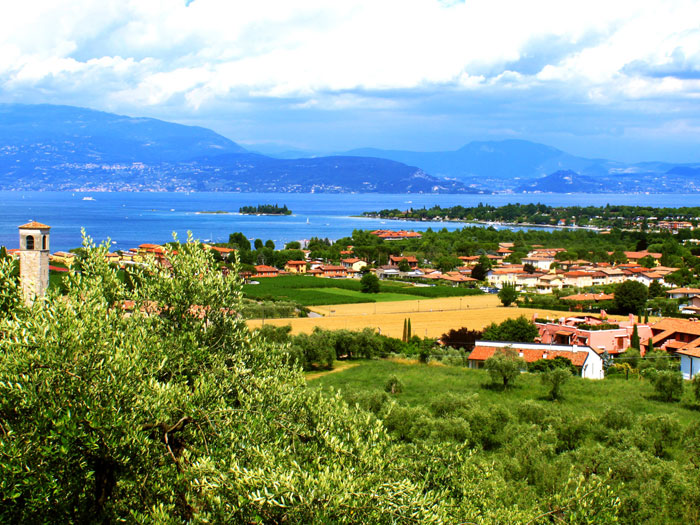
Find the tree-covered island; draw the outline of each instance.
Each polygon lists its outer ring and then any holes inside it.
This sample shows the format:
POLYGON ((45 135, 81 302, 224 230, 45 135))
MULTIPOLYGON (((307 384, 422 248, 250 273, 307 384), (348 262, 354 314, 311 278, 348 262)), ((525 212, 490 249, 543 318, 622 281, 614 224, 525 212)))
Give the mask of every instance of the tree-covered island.
POLYGON ((480 203, 477 207, 465 207, 460 205, 449 207, 434 206, 430 208, 400 210, 396 209, 388 209, 372 212, 364 212, 362 216, 373 218, 427 221, 447 220, 485 222, 502 222, 512 224, 530 224, 544 226, 579 226, 603 228, 618 228, 638 230, 676 230, 696 226, 700 217, 700 207, 660 208, 640 206, 607 205, 603 207, 589 206, 571 206, 555 207, 542 204, 510 204, 497 207, 480 203))
POLYGON ((243 206, 239 208, 239 213, 250 215, 291 215, 292 211, 286 206, 286 204, 281 207, 276 204, 259 204, 256 206, 243 206))

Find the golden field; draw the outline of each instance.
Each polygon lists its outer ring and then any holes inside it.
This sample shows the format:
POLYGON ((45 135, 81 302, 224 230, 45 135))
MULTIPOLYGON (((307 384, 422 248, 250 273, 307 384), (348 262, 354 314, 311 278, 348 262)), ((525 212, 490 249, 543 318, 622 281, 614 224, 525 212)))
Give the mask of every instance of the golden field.
MULTIPOLYGON (((492 322, 499 322, 523 315, 530 319, 535 315, 554 319, 571 314, 564 312, 500 306, 500 302, 496 295, 474 296, 390 302, 320 306, 309 308, 324 317, 273 319, 264 320, 265 324, 282 325, 291 325, 293 334, 311 332, 316 326, 331 330, 341 329, 358 330, 368 327, 378 329, 381 334, 402 338, 404 319, 411 318, 412 334, 422 337, 439 337, 450 329, 464 327, 480 330, 492 322)), ((252 320, 247 323, 252 328, 257 328, 262 324, 262 320, 252 320)))

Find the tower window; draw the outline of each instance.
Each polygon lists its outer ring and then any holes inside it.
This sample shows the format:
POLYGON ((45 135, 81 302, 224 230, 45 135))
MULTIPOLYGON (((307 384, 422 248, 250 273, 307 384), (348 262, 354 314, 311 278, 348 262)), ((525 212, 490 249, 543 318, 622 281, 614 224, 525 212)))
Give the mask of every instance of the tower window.
POLYGON ((45 235, 43 236, 42 237, 42 249, 45 250, 47 249, 47 236, 45 235))
POLYGON ((34 237, 32 236, 27 236, 26 239, 26 249, 29 250, 34 250, 35 248, 34 237))

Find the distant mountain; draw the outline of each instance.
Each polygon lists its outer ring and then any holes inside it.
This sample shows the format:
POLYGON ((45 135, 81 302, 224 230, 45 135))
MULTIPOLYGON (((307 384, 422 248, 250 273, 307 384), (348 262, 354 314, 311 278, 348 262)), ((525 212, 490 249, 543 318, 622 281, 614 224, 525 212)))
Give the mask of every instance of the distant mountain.
POLYGON ((570 170, 561 170, 547 176, 521 186, 516 189, 517 192, 540 192, 563 193, 585 192, 586 193, 600 193, 605 189, 603 185, 590 176, 578 174, 570 170))
POLYGON ((606 161, 579 158, 552 147, 523 140, 507 140, 503 141, 472 142, 455 151, 429 152, 417 152, 370 149, 359 149, 348 152, 349 155, 372 156, 389 159, 417 166, 436 176, 453 177, 465 182, 487 184, 500 184, 505 181, 528 179, 540 177, 564 168, 600 172, 606 170, 598 165, 606 161))
POLYGON ((171 123, 154 119, 126 117, 87 109, 67 106, 0 104, 0 190, 88 190, 121 191, 125 190, 190 191, 371 192, 397 193, 414 192, 477 193, 459 182, 434 177, 417 168, 387 159, 337 156, 305 159, 277 159, 249 152, 234 142, 208 129, 171 123))
POLYGON ((245 149, 234 142, 208 129, 192 126, 186 126, 149 118, 132 118, 88 109, 69 106, 2 104, 0 110, 0 150, 4 153, 10 148, 18 149, 16 159, 28 160, 47 157, 41 160, 52 162, 58 159, 68 162, 176 162, 214 153, 246 153, 245 149))
POLYGON ((694 180, 684 180, 682 175, 693 176, 700 171, 700 165, 679 165, 661 162, 626 163, 604 159, 591 159, 572 155, 550 146, 522 140, 506 140, 502 141, 472 142, 455 151, 420 152, 372 149, 368 148, 352 150, 347 155, 375 156, 414 165, 436 176, 455 178, 473 188, 487 188, 492 191, 593 192, 677 192, 698 191, 694 180))
POLYGON ((700 191, 700 168, 677 167, 670 170, 666 173, 642 172, 620 173, 594 176, 580 174, 570 170, 561 170, 544 177, 522 184, 513 191, 518 192, 555 193, 694 193, 700 191))

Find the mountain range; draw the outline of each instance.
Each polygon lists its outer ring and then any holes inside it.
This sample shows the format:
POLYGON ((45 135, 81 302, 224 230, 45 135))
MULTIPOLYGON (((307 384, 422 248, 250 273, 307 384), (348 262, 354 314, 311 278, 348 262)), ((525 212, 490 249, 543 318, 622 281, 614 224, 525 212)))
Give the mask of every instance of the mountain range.
POLYGON ((302 159, 278 159, 251 152, 232 141, 208 129, 171 123, 154 119, 129 117, 69 106, 0 104, 0 188, 5 190, 200 191, 325 192, 428 193, 477 193, 459 182, 431 176, 419 168, 388 159, 354 156, 336 156, 302 159))
POLYGON ((435 176, 453 178, 473 188, 488 189, 492 191, 537 192, 635 193, 640 192, 689 192, 700 191, 700 164, 688 165, 659 162, 626 163, 605 159, 579 157, 550 146, 522 140, 505 140, 501 141, 474 141, 455 151, 423 152, 373 149, 369 148, 352 150, 345 154, 385 158, 418 166, 435 176))
POLYGON ((70 106, 0 104, 0 190, 212 191, 432 193, 549 192, 626 193, 634 192, 665 193, 700 191, 700 164, 678 164, 663 162, 628 163, 575 156, 553 147, 523 140, 475 141, 455 151, 421 152, 365 148, 329 155, 292 158, 303 153, 267 146, 268 155, 251 151, 209 129, 172 123, 148 118, 135 118, 70 106))

